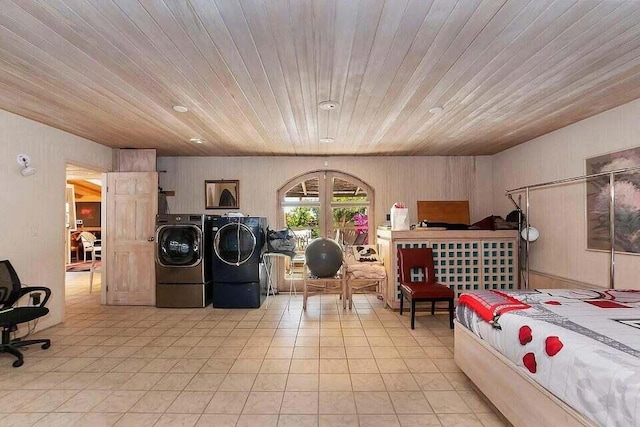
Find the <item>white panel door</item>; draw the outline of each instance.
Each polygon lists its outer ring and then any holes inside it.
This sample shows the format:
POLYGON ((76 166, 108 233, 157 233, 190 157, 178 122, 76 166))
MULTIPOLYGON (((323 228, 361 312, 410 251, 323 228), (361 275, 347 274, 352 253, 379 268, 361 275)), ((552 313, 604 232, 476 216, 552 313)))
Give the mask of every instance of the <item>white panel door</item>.
POLYGON ((120 172, 107 174, 106 211, 106 247, 104 251, 107 274, 106 279, 106 300, 108 305, 155 305, 155 276, 154 247, 155 217, 157 210, 157 189, 158 177, 156 172, 120 172))

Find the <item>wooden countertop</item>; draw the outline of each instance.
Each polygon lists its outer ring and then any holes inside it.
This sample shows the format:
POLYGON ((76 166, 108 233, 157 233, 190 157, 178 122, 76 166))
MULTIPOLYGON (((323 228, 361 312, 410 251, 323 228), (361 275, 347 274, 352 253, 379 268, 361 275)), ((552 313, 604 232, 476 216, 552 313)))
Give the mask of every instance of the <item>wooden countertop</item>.
POLYGON ((434 230, 427 228, 417 228, 413 230, 399 231, 394 231, 384 228, 377 228, 377 239, 389 240, 442 239, 515 239, 518 234, 518 230, 498 230, 494 231, 488 230, 434 230))

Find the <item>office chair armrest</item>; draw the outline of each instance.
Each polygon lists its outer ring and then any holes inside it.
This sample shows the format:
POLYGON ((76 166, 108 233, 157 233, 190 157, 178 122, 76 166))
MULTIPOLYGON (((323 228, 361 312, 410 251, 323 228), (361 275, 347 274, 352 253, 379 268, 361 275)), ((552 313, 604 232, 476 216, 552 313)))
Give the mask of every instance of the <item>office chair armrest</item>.
POLYGON ((20 298, 24 297, 23 296, 32 292, 44 292, 45 296, 38 307, 44 307, 46 304, 51 295, 51 291, 50 289, 46 287, 36 286, 30 286, 28 287, 22 287, 20 291, 20 298))

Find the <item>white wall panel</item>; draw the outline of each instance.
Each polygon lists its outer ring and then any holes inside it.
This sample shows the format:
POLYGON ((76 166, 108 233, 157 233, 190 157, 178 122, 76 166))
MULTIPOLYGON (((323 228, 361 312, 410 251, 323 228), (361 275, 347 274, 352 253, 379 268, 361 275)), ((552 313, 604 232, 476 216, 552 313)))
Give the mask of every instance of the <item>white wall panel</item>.
MULTIPOLYGON (((505 190, 530 184, 585 174, 585 159, 591 157, 640 146, 640 99, 548 134, 493 156, 495 211, 502 212, 511 209, 512 205, 504 195, 505 190)), ((583 181, 575 183, 531 191, 530 223, 540 230, 541 238, 531 245, 531 269, 556 276, 600 286, 608 286, 609 254, 604 252, 586 251, 586 185, 583 181)), ((616 258, 616 288, 640 288, 640 256, 620 254, 616 258)))
POLYGON ((112 149, 102 145, 4 111, 0 110, 0 259, 9 259, 17 271, 23 283, 44 285, 52 289, 52 297, 49 303, 50 314, 39 322, 39 327, 43 328, 61 322, 64 315, 64 291, 65 259, 64 255, 66 162, 70 162, 107 171, 111 167, 112 149), (30 177, 22 177, 15 157, 21 153, 28 154, 37 173, 30 177))
MULTIPOLYGON (((160 183, 164 190, 175 190, 176 196, 168 198, 172 213, 204 213, 204 181, 208 179, 240 179, 240 211, 247 215, 266 216, 271 224, 276 224, 276 192, 282 185, 295 176, 311 171, 326 169, 337 170, 357 176, 375 189, 375 225, 382 223, 393 202, 403 202, 409 207, 412 222, 417 221, 417 200, 470 200, 472 222, 492 214, 491 157, 415 157, 181 157, 159 157, 157 169, 167 171, 160 174, 160 183)), ((225 213, 219 209, 211 213, 225 213)))

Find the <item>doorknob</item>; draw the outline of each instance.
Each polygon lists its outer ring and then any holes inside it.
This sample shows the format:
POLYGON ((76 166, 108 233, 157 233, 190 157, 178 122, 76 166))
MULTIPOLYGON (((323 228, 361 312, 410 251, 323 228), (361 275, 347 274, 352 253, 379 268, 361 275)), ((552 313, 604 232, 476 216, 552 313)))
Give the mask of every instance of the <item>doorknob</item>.
POLYGON ((149 237, 148 240, 150 242, 152 242, 156 239, 153 237, 149 237))

